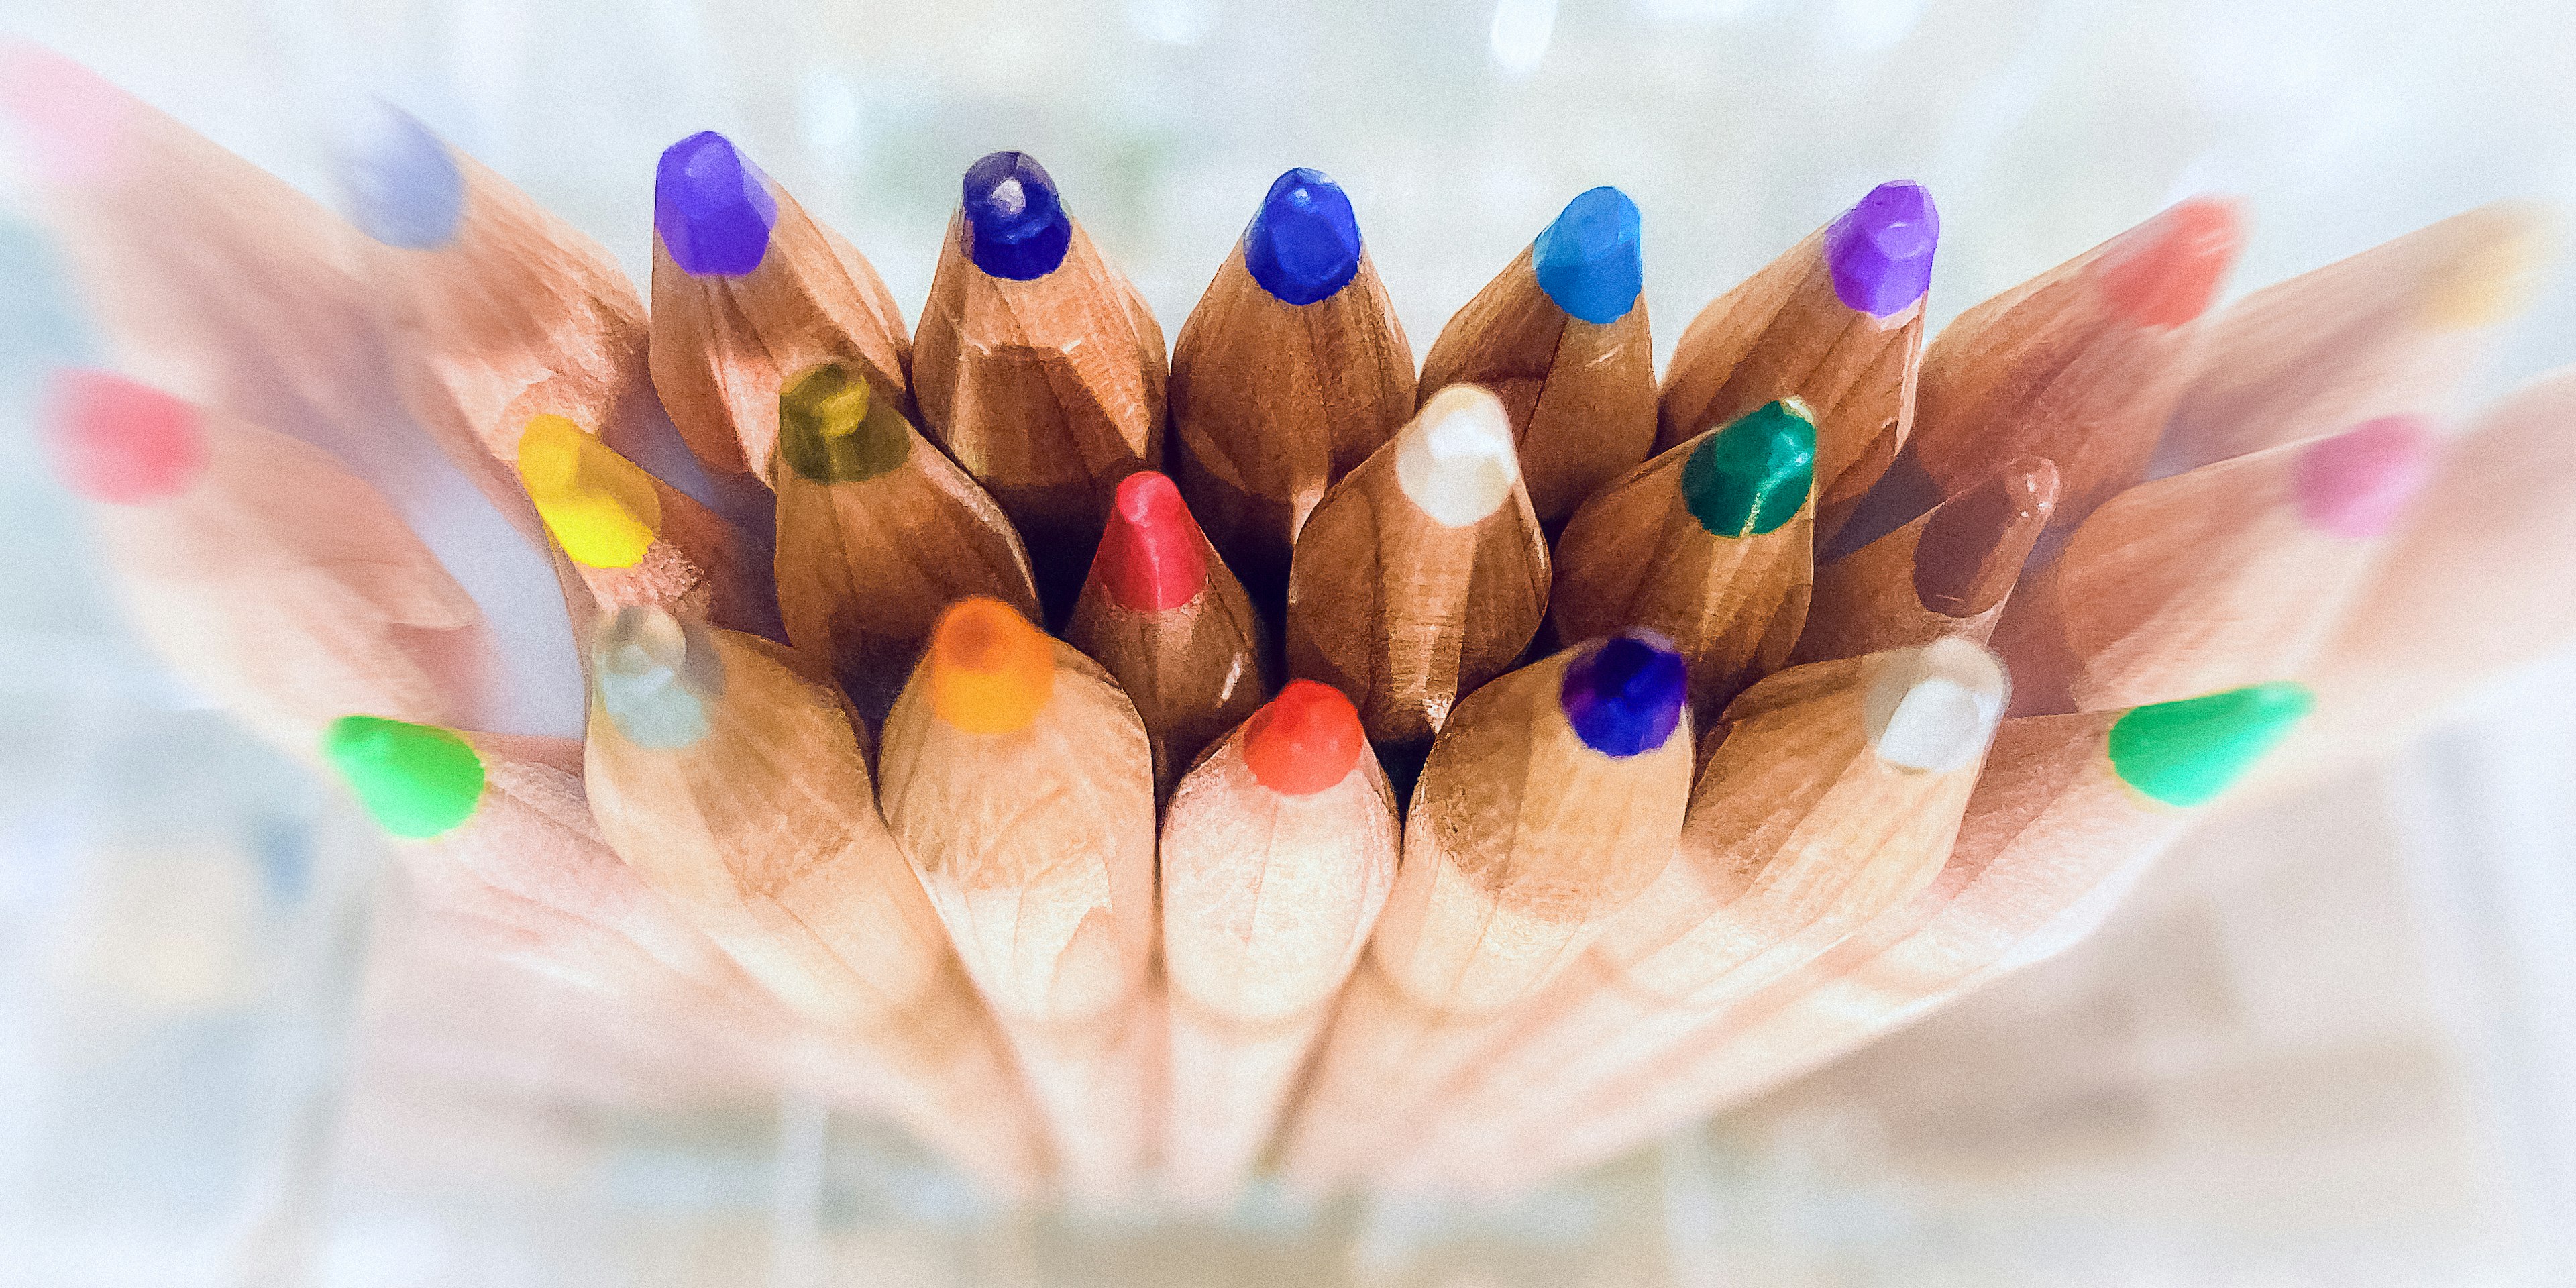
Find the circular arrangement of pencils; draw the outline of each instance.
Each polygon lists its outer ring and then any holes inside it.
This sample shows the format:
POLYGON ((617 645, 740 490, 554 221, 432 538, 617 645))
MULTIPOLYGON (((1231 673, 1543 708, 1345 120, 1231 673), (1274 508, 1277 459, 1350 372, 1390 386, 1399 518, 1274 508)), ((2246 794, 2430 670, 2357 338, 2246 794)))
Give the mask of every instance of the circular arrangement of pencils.
POLYGON ((1317 170, 1281 174, 1172 343, 1034 157, 997 151, 970 166, 916 326, 856 249, 717 133, 673 143, 656 173, 649 310, 602 249, 409 118, 391 117, 350 162, 347 222, 74 67, 39 58, 21 69, 108 161, 40 175, 74 263, 145 370, 239 370, 247 331, 274 366, 351 360, 352 335, 375 336, 409 418, 557 570, 590 699, 582 741, 494 734, 496 650, 476 604, 366 473, 211 390, 68 372, 55 390, 54 438, 139 627, 174 667, 279 743, 329 766, 390 835, 441 931, 666 1013, 675 1028, 768 1024, 828 1054, 832 1080, 1004 1194, 1220 1207, 1262 1175, 1304 1191, 1503 1196, 1741 1100, 2082 938, 2193 812, 2251 781, 2294 782, 2400 737, 2461 688, 2576 635, 2576 370, 2547 375, 2481 412, 2458 394, 2542 253, 2539 212, 2486 206, 2217 308, 2243 230, 2232 202, 2191 199, 1925 334, 1940 220, 1923 187, 1886 183, 1691 319, 1659 380, 1644 304, 1640 210, 1613 187, 1577 194, 1416 357, 1369 259, 1353 198, 1317 170))

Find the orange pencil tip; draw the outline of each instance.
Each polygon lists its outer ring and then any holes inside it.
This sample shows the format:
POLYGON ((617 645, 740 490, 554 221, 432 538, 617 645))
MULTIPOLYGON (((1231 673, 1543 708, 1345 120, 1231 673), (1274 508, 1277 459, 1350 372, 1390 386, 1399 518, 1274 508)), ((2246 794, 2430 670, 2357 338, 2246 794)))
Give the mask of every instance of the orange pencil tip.
POLYGON ((1044 633, 1000 600, 978 596, 947 607, 934 628, 927 658, 932 709, 941 720, 966 732, 987 734, 1014 732, 1030 724, 1052 695, 1055 670, 1053 649, 1044 633))
POLYGON ((76 370, 59 374, 53 392, 52 436, 61 471, 72 488, 90 499, 120 505, 142 504, 177 494, 204 466, 207 452, 197 410, 183 400, 157 389, 99 371, 76 370))
POLYGON ((1346 778, 1368 747, 1354 707, 1345 695, 1328 685, 1302 679, 1291 681, 1282 692, 1257 711, 1246 724, 1241 755, 1257 782, 1284 795, 1308 795, 1328 789, 1346 778))
POLYGON ((2196 197, 2172 208, 2118 238, 2096 262, 2096 277, 2108 302, 2121 315, 2142 326, 2174 327, 2198 319, 2215 300, 2220 284, 2241 247, 2243 227, 2239 203, 2229 198, 2196 197))

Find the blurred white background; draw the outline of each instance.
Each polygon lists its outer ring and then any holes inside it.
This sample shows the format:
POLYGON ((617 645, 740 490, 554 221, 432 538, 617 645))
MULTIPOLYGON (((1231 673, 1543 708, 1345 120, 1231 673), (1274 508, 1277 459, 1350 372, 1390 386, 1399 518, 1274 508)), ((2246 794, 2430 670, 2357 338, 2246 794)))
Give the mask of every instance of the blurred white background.
MULTIPOLYGON (((1085 1228, 997 1213, 863 1123, 717 1090, 630 1022, 411 940, 374 839, 331 793, 159 678, 115 620, 27 423, 45 368, 96 353, 12 169, 0 164, 0 651, 0 1284, 604 1285, 1057 1283, 2451 1285, 2576 1283, 2576 666, 2511 677, 2397 762, 2204 826, 2096 941, 1723 1122, 1504 1212, 1251 1208, 1226 1226, 1085 1228)), ((1573 194, 1615 182, 1645 210, 1648 302, 1665 352, 1696 308, 1885 178, 1929 184, 1945 226, 1931 306, 1939 321, 2198 189, 2244 195, 2254 223, 2240 293, 2498 196, 2576 199, 2576 6, 2561 0, 1454 0, 1256 4, 1203 0, 902 4, 767 0, 7 0, 0 28, 68 54, 328 202, 336 132, 369 94, 405 105, 645 271, 653 158, 684 133, 721 128, 873 258, 909 311, 918 307, 963 165, 1000 146, 1039 154, 1086 225, 1175 331, 1274 174, 1320 166, 1341 181, 1417 348, 1573 194)), ((2576 291, 2557 273, 2480 390, 2576 359, 2576 291)))

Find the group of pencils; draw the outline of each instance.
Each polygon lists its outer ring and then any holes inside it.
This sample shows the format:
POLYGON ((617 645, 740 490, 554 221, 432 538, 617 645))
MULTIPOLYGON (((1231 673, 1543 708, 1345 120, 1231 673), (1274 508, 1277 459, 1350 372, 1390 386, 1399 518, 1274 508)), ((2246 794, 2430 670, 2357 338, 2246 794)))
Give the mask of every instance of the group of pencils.
POLYGON ((1341 188, 1316 170, 1282 174, 1171 345, 1035 158, 1000 151, 971 166, 914 329, 865 258, 717 133, 674 143, 657 170, 649 311, 602 249, 411 119, 394 116, 348 164, 348 223, 74 67, 20 50, 21 118, 84 145, 40 178, 108 328, 152 372, 329 369, 374 335, 409 416, 556 567, 590 692, 582 741, 491 734, 493 643, 478 610, 384 492, 332 452, 258 424, 238 381, 173 392, 92 371, 64 376, 52 427, 140 628, 179 669, 283 744, 326 761, 393 837, 438 924, 597 988, 669 1000, 674 1026, 775 1011, 835 1041, 878 1107, 996 1187, 1093 1203, 1222 1205, 1264 1171, 1303 1190, 1504 1195, 1772 1086, 2083 936, 2192 812, 2251 777, 2286 781, 2399 734, 2457 689, 2567 636, 2576 545, 2576 373, 2551 374, 2472 421, 2455 392, 2539 258, 2536 212, 2486 206, 2217 309, 2241 231, 2231 202, 2191 199, 1924 334, 1939 220, 1923 187, 1886 183, 1699 313, 1658 381, 1643 299, 1639 209, 1612 187, 1582 193, 1443 328, 1418 367, 1341 188), (696 475, 687 491, 644 467, 674 428, 696 475))

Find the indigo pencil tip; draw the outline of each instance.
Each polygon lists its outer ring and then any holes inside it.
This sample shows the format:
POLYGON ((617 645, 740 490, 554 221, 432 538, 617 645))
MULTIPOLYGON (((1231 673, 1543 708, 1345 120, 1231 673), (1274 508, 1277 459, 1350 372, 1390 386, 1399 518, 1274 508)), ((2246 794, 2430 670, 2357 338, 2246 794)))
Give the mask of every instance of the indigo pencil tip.
POLYGON ((777 218, 777 203, 762 174, 723 135, 709 130, 685 138, 664 151, 656 171, 654 227, 675 264, 691 276, 740 276, 756 269, 764 256, 777 218))
POLYGON ((1879 185, 1827 227, 1824 254, 1836 293, 1845 306, 1881 319, 1901 312, 1922 298, 1928 289, 1940 228, 1937 211, 1927 190, 1918 184, 1900 181, 1879 185))
POLYGON ((1288 304, 1303 305, 1329 298, 1350 282, 1357 272, 1363 244, 1351 205, 1343 190, 1321 171, 1297 167, 1282 174, 1269 189, 1244 238, 1245 269, 1265 291, 1288 304))
POLYGON ((1036 159, 1022 152, 1003 151, 988 154, 968 169, 963 179, 964 249, 979 269, 991 276, 1013 280, 1030 280, 1051 273, 1061 262, 1070 243, 1071 225, 1053 181, 1036 159))
POLYGON ((1617 188, 1603 185, 1576 196, 1533 243, 1533 267, 1540 286, 1561 309, 1584 322, 1599 324, 1614 322, 1631 312, 1643 287, 1639 213, 1635 203, 1617 188))
POLYGON ((1651 632, 1633 629, 1606 640, 1567 666, 1560 688, 1560 703, 1571 726, 1589 748, 1615 758, 1634 756, 1663 746, 1678 726, 1687 690, 1687 667, 1668 641, 1651 632))

